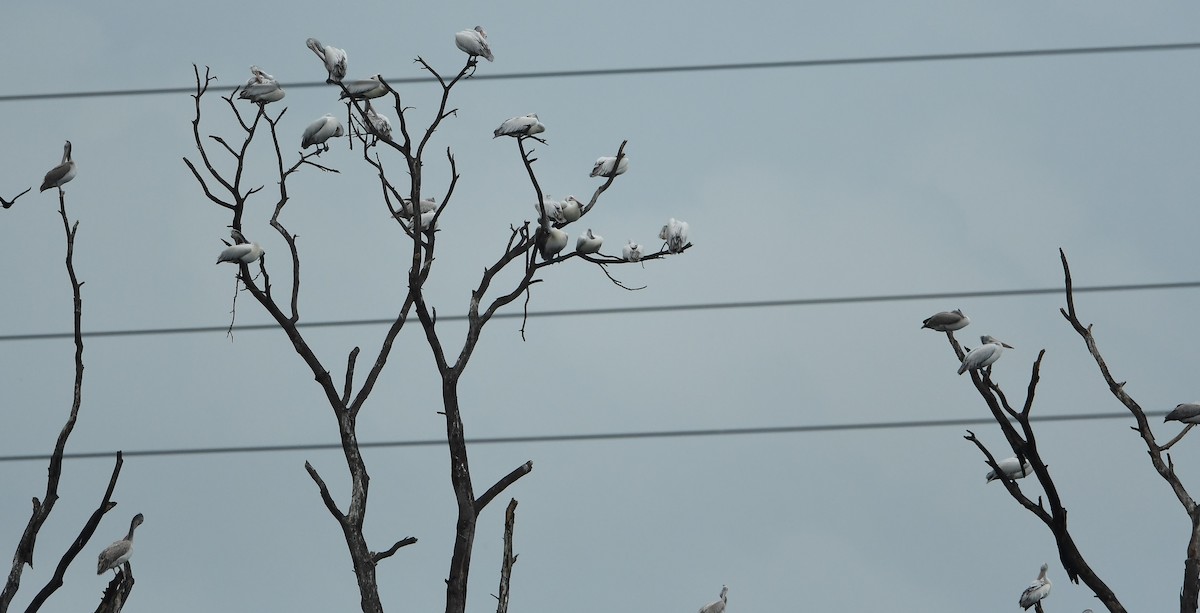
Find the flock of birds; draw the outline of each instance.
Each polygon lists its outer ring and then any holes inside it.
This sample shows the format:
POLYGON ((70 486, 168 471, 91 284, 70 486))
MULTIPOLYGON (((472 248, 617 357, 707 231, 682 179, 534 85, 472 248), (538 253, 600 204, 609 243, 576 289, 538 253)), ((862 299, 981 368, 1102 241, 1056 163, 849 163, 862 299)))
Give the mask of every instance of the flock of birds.
MULTIPOLYGON (((959 376, 969 370, 977 370, 989 367, 1001 357, 1004 348, 1013 348, 990 335, 985 335, 981 337, 981 345, 967 352, 957 371, 959 376)), ((937 312, 922 322, 922 328, 950 334, 967 326, 971 319, 960 310, 937 312)), ((1021 607, 1028 609, 1050 594, 1051 582, 1047 577, 1048 565, 1043 564, 1039 575, 1023 592, 1019 601, 1021 607)), ((1022 479, 1033 473, 1033 467, 1027 459, 1011 457, 996 463, 1000 470, 1007 479, 1022 479)), ((1200 402, 1179 404, 1165 416, 1164 422, 1177 421, 1190 425, 1200 424, 1200 402)), ((1001 478, 994 469, 987 472, 986 481, 990 482, 1001 478)))
MULTIPOLYGON (((371 107, 371 100, 386 95, 390 90, 379 73, 363 80, 347 81, 348 55, 344 50, 308 37, 306 44, 321 60, 327 73, 326 84, 339 84, 343 90, 339 99, 366 101, 366 118, 376 134, 386 140, 391 140, 391 120, 371 107)), ((540 235, 537 244, 540 255, 547 261, 564 250, 569 243, 569 235, 561 228, 579 219, 586 211, 586 206, 573 196, 557 202, 546 195, 536 207, 540 216, 544 213, 553 225, 540 235)), ((251 77, 240 89, 238 97, 262 105, 281 100, 286 94, 275 78, 257 66, 250 66, 251 77)), ((346 135, 342 123, 330 112, 307 125, 302 134, 301 149, 317 147, 318 153, 330 150, 328 140, 346 135)), ((535 138, 547 129, 535 113, 505 119, 493 133, 493 137, 535 138)), ((455 33, 455 45, 474 61, 480 57, 494 62, 494 55, 489 45, 486 31, 480 26, 455 33)), ((249 264, 259 259, 265 251, 258 244, 246 240, 237 232, 218 257, 217 263, 249 264)), ((669 253, 681 253, 688 245, 688 223, 671 218, 658 233, 669 253)), ((398 214, 402 222, 419 215, 421 227, 426 231, 436 230, 434 219, 437 209, 436 200, 429 198, 420 200, 419 213, 414 211, 411 203, 405 202, 398 214)), ((604 156, 597 159, 589 177, 611 178, 626 172, 629 167, 629 157, 604 156)), ((589 229, 576 238, 576 251, 584 255, 599 253, 604 238, 589 229)), ((644 256, 643 246, 630 239, 622 250, 621 259, 638 263, 644 256)), ((69 158, 69 144, 65 160, 69 158)))

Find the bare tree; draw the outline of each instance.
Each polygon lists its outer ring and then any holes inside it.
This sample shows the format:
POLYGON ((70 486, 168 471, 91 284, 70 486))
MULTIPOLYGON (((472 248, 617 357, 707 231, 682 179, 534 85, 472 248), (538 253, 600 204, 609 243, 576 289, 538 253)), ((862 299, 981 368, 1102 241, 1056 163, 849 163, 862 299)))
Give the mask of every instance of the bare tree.
MULTIPOLYGON (((1055 539, 1063 567, 1072 583, 1083 582, 1111 613, 1125 612, 1125 608, 1111 589, 1097 574, 1081 553, 1068 529, 1067 510, 1039 449, 1030 418, 1044 349, 1034 362, 1024 401, 1019 410, 1013 408, 998 384, 990 378, 990 368, 970 371, 971 380, 991 412, 1019 463, 1028 461, 1044 494, 1034 502, 1021 488, 1013 478, 1002 470, 992 452, 969 430, 965 438, 976 445, 1012 498, 1046 525, 1055 539)), ((1200 591, 1200 513, 1195 502, 1179 480, 1167 450, 1181 439, 1193 426, 1188 425, 1165 445, 1157 443, 1144 410, 1124 390, 1125 382, 1118 382, 1112 375, 1099 350, 1090 325, 1084 325, 1076 314, 1070 269, 1065 254, 1060 250, 1067 306, 1059 311, 1084 341, 1110 391, 1134 417, 1136 425, 1132 428, 1145 443, 1152 467, 1166 481, 1187 514, 1191 525, 1185 557, 1183 584, 1180 594, 1180 613, 1196 613, 1200 591)), ((966 354, 950 331, 946 335, 960 362, 966 354)))
MULTIPOLYGON (((202 102, 215 78, 207 68, 202 76, 196 67, 195 115, 192 122, 199 163, 183 158, 208 200, 229 211, 235 237, 247 235, 242 216, 247 200, 264 191, 264 186, 247 187, 244 174, 249 146, 256 137, 268 138, 274 149, 271 197, 276 201, 270 223, 289 248, 290 293, 280 298, 274 294, 265 255, 257 259, 256 275, 248 262, 237 262, 239 284, 269 313, 311 371, 337 419, 343 452, 351 478, 350 501, 343 511, 313 464, 304 464, 325 505, 343 531, 358 582, 362 611, 372 613, 383 611, 376 582, 376 564, 417 539, 408 536, 380 551, 372 551, 363 535, 369 484, 368 470, 360 452, 356 429, 357 417, 380 376, 399 332, 415 317, 438 369, 450 464, 450 480, 457 507, 455 538, 446 585, 446 613, 463 613, 478 515, 504 490, 532 470, 532 461, 521 464, 477 495, 471 472, 458 392, 461 377, 477 346, 483 329, 497 311, 525 295, 527 301, 542 269, 574 259, 597 265, 608 274, 606 266, 629 263, 623 258, 572 252, 562 256, 545 245, 568 221, 553 219, 546 208, 527 140, 545 142, 530 134, 515 138, 540 213, 537 222, 511 226, 504 251, 484 270, 467 306, 467 337, 456 351, 445 346, 438 332, 436 308, 427 303, 424 287, 435 264, 438 218, 452 202, 459 175, 454 155, 448 146, 444 155, 451 177, 438 205, 423 181, 427 150, 439 126, 458 111, 448 106, 453 87, 475 73, 477 57, 473 55, 453 77, 445 78, 419 56, 415 61, 442 89, 438 108, 424 131, 411 130, 398 93, 380 77, 398 120, 398 132, 383 131, 370 104, 337 82, 353 112, 348 140, 361 145, 362 160, 376 171, 385 207, 411 244, 411 261, 407 276, 408 291, 367 372, 355 390, 355 369, 360 350, 357 346, 348 354, 340 388, 298 328, 301 279, 298 240, 283 224, 282 213, 289 200, 288 179, 306 166, 330 173, 339 171, 316 161, 322 150, 303 152, 292 162, 285 162, 278 130, 286 109, 272 115, 263 101, 251 115, 238 108, 233 94, 221 97, 242 130, 236 139, 200 133, 202 102), (212 145, 232 159, 234 171, 222 173, 214 167, 212 145), (498 274, 511 268, 522 271, 512 285, 498 290, 492 287, 498 274), (391 178, 387 160, 399 160, 408 182, 404 187, 391 178)), ((579 217, 588 214, 618 175, 614 171, 581 208, 579 217)), ((500 611, 507 607, 508 584, 514 558, 506 554, 502 574, 500 611)), ((514 502, 506 520, 507 547, 510 554, 514 502)), ((659 259, 671 253, 665 248, 640 260, 659 259)), ((618 163, 625 156, 623 142, 616 153, 618 163)))
MULTIPOLYGON (((24 566, 33 567, 36 539, 58 500, 58 487, 62 475, 63 457, 68 439, 73 431, 81 407, 84 366, 83 359, 81 282, 77 278, 74 266, 74 241, 78 227, 78 221, 71 223, 67 215, 64 192, 59 189, 59 213, 62 220, 66 241, 65 263, 73 294, 74 364, 74 385, 72 402, 68 418, 59 434, 49 463, 47 488, 42 498, 33 497, 31 516, 18 542, 9 573, 0 596, 0 613, 7 612, 19 588, 24 566)), ((91 539, 104 514, 116 506, 112 496, 124 461, 118 451, 112 474, 103 498, 81 529, 77 537, 61 556, 52 576, 33 598, 26 609, 27 613, 38 611, 54 592, 62 587, 67 569, 91 539)), ((113 613, 120 611, 134 584, 132 573, 126 564, 125 572, 118 574, 110 583, 103 596, 98 610, 113 613)), ((6 209, 25 191, 10 201, 3 201, 6 209)))

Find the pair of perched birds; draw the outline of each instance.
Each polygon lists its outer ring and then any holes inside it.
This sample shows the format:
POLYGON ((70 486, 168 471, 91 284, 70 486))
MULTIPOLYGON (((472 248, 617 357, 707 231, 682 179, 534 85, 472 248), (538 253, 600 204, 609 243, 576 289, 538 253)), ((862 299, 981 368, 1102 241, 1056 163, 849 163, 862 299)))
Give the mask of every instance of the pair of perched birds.
MULTIPOLYGON (((990 335, 985 335, 981 337, 981 345, 969 351, 964 357, 957 372, 960 376, 968 370, 976 370, 989 366, 998 360, 1001 356, 1003 348, 1014 348, 990 335)), ((941 332, 951 332, 962 329, 970 323, 970 319, 961 310, 939 312, 924 320, 922 327, 941 332)))

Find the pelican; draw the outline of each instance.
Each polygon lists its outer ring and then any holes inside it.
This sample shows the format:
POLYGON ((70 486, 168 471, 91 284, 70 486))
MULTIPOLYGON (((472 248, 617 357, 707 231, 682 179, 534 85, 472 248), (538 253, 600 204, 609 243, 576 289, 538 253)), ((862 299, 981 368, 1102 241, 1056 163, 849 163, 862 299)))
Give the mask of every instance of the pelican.
POLYGON ((371 126, 379 135, 383 140, 391 141, 392 126, 387 116, 378 113, 368 105, 367 112, 367 118, 371 126))
POLYGON ((543 194, 543 202, 539 205, 535 204, 535 209, 539 215, 539 221, 544 208, 546 217, 553 222, 563 222, 562 203, 552 199, 549 194, 543 194))
POLYGON ((625 261, 632 262, 639 262, 642 258, 642 246, 636 243, 631 239, 623 249, 622 256, 625 261))
POLYGON ((613 166, 616 161, 616 157, 607 156, 598 158, 590 174, 590 178, 599 176, 606 177, 611 177, 625 173, 627 171, 629 164, 628 156, 623 155, 619 164, 617 164, 615 173, 613 170, 613 166))
MULTIPOLYGON (((1027 459, 1022 463, 1016 456, 1002 460, 997 463, 1004 475, 1011 479, 1020 479, 1032 474, 1032 466, 1027 459)), ((1000 479, 995 470, 990 470, 987 474, 986 479, 988 483, 992 481, 1000 479)))
POLYGON ((72 145, 69 140, 65 142, 62 162, 46 173, 40 188, 41 193, 53 187, 61 189, 64 184, 70 181, 76 176, 77 170, 76 164, 71 158, 72 145))
POLYGON ((1164 423, 1173 420, 1188 424, 1200 424, 1200 403, 1183 403, 1178 405, 1164 417, 1164 423))
MULTIPOLYGON (((422 215, 436 211, 437 205, 435 197, 422 198, 419 202, 419 210, 422 215)), ((413 211, 413 206, 411 200, 403 200, 403 206, 401 210, 400 215, 405 218, 411 218, 413 211)))
POLYGON ((382 83, 382 74, 377 74, 365 79, 341 83, 346 89, 340 94, 339 99, 371 99, 381 97, 388 93, 388 87, 382 83))
POLYGON ((140 512, 132 518, 130 528, 125 538, 117 541, 105 548, 98 556, 97 575, 103 574, 106 570, 113 570, 116 575, 116 570, 132 556, 134 531, 145 520, 140 512))
POLYGON ((681 253, 687 244, 688 228, 688 224, 671 218, 667 224, 663 226, 658 237, 666 241, 669 253, 681 253))
POLYGON ((583 204, 572 195, 568 195, 560 204, 561 218, 562 224, 571 223, 578 220, 582 215, 583 204))
POLYGON ((286 95, 272 75, 267 73, 257 66, 250 66, 252 76, 241 89, 238 99, 246 99, 256 103, 265 104, 280 100, 286 95))
POLYGON ((1048 564, 1043 564, 1038 576, 1024 591, 1020 597, 1019 601, 1019 605, 1027 610, 1049 595, 1052 586, 1051 581, 1047 578, 1048 564))
POLYGON ((727 586, 723 585, 720 594, 719 599, 702 607, 699 611, 699 613, 723 613, 726 607, 728 590, 727 586))
POLYGON ((970 319, 961 310, 957 309, 956 310, 939 312, 928 318, 923 321, 922 329, 927 328, 941 332, 948 332, 958 330, 965 327, 970 323, 970 319))
POLYGON ((989 366, 998 360, 1004 348, 1014 348, 989 335, 985 335, 980 337, 982 345, 970 351, 964 358, 958 370, 959 376, 968 370, 975 370, 989 366))
POLYGON ((580 235, 577 240, 576 251, 581 254, 589 254, 598 252, 603 242, 603 237, 594 234, 590 227, 586 232, 580 235))
POLYGON ((494 132, 494 138, 502 135, 520 138, 534 135, 545 131, 545 127, 538 119, 537 115, 532 113, 523 116, 515 117, 505 120, 494 132))
POLYGON ((563 250, 569 242, 568 234, 564 231, 557 228, 551 227, 546 233, 542 233, 539 237, 539 250, 541 255, 544 260, 549 260, 563 250))
POLYGON ((325 142, 332 137, 339 137, 344 134, 342 124, 331 114, 326 114, 310 124, 304 131, 302 141, 302 149, 314 145, 323 145, 324 151, 328 151, 329 147, 325 142))
POLYGON ((331 46, 323 46, 316 38, 308 38, 305 44, 319 56, 324 63, 328 73, 327 83, 332 84, 336 82, 341 82, 345 76, 347 71, 348 55, 344 50, 331 46))
POLYGON ((226 248, 220 253, 216 265, 224 262, 241 263, 248 264, 257 260, 264 254, 264 250, 256 243, 237 243, 226 248))
POLYGON ((494 56, 488 45, 486 31, 480 26, 476 26, 474 29, 461 31, 455 34, 455 38, 456 46, 473 58, 477 56, 481 56, 485 58, 490 62, 494 61, 494 56))

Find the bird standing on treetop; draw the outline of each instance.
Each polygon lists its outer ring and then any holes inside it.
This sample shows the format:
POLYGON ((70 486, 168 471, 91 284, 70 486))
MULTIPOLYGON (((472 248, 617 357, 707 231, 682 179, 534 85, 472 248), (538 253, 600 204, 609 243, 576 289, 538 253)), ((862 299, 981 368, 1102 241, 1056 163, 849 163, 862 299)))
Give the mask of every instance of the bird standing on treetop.
POLYGON ((723 585, 721 590, 719 599, 702 607, 699 611, 699 613, 723 613, 726 609, 728 588, 723 585))
POLYGON ((1020 597, 1018 604, 1026 610, 1033 606, 1049 595, 1052 586, 1051 581, 1047 578, 1048 564, 1042 564, 1039 575, 1024 591, 1020 597))
POLYGON ((581 254, 589 254, 598 252, 603 242, 603 237, 594 234, 590 227, 586 232, 580 235, 577 240, 576 251, 581 254))
POLYGON ((953 311, 939 312, 928 318, 923 321, 922 329, 927 328, 941 332, 948 332, 958 330, 966 327, 971 321, 961 310, 957 309, 953 311))
POLYGON ((458 48, 473 57, 481 56, 485 58, 490 62, 494 61, 494 57, 487 40, 487 35, 485 30, 480 26, 476 26, 474 29, 461 31, 455 34, 455 41, 458 48))
POLYGON ((117 569, 132 556, 134 531, 143 521, 143 515, 139 513, 132 518, 130 528, 125 538, 117 541, 105 548, 98 556, 97 575, 103 574, 106 570, 113 570, 115 574, 117 569))
POLYGON ((344 134, 342 124, 331 114, 326 114, 315 121, 308 126, 303 133, 302 138, 302 149, 314 145, 323 145, 324 151, 328 151, 329 147, 325 142, 332 137, 339 137, 344 134))
POLYGON ((62 162, 46 173, 40 189, 43 192, 53 187, 61 189, 64 184, 70 181, 76 176, 77 168, 76 164, 71 158, 72 145, 69 140, 65 142, 62 162))
POLYGON ((308 38, 305 44, 321 58, 328 72, 326 83, 331 84, 342 81, 347 73, 348 55, 344 50, 331 46, 322 45, 316 38, 308 38))
POLYGON ((963 359, 957 373, 961 375, 968 370, 975 370, 989 366, 999 359, 1004 348, 1014 348, 989 335, 985 335, 980 337, 982 345, 971 350, 963 359))

